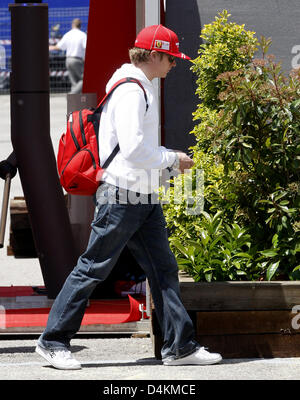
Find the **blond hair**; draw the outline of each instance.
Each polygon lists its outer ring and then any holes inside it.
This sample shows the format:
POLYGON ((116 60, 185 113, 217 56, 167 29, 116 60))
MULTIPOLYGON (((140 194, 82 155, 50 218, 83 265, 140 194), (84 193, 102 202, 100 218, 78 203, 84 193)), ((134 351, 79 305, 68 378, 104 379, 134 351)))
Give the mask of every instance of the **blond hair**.
POLYGON ((132 64, 136 65, 143 62, 147 62, 149 59, 151 51, 150 50, 134 47, 129 50, 129 54, 130 60, 132 63, 132 64))
MULTIPOLYGON (((150 55, 152 50, 145 49, 134 47, 129 50, 129 54, 130 60, 132 64, 136 65, 140 63, 148 62, 150 57, 150 55)), ((160 56, 160 57, 162 60, 163 54, 164 53, 158 52, 160 56)))

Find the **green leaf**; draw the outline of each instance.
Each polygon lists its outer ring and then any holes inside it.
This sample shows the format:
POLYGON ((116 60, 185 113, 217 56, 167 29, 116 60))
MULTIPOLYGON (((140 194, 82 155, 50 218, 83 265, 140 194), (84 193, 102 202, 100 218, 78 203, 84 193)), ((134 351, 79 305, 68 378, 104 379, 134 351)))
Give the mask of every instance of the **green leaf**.
POLYGON ((287 217, 285 216, 283 216, 281 220, 282 222, 282 226, 283 224, 284 228, 287 228, 287 217))
POLYGON ((210 245, 209 248, 209 250, 213 250, 218 242, 222 240, 222 237, 220 236, 218 237, 214 240, 213 241, 210 245))
POLYGON ((263 250, 265 251, 260 251, 259 253, 266 257, 273 257, 277 256, 277 251, 273 250, 263 250))
POLYGON ((189 255, 185 248, 180 242, 176 240, 172 240, 172 244, 187 258, 189 258, 189 255))
POLYGON ((279 194, 280 195, 275 196, 274 200, 277 201, 283 197, 286 196, 287 192, 283 192, 279 194))
POLYGON ((211 282, 212 278, 212 273, 207 273, 206 275, 205 273, 205 278, 207 282, 211 282))
POLYGON ((270 281, 276 272, 280 263, 280 261, 278 261, 275 263, 270 264, 270 265, 267 269, 266 277, 268 281, 270 281))
POLYGON ((265 142, 265 146, 268 148, 272 147, 271 146, 271 139, 269 136, 265 142))
POLYGON ((243 142, 242 145, 243 147, 248 148, 252 148, 252 145, 245 142, 243 142))
POLYGON ((292 113, 297 115, 298 114, 299 116, 300 112, 300 108, 299 110, 300 104, 300 99, 297 100, 291 103, 290 108, 292 113))
POLYGON ((294 272, 300 269, 300 265, 297 266, 291 271, 294 272))
POLYGON ((235 253, 234 257, 242 257, 250 259, 253 257, 249 254, 244 252, 241 252, 236 254, 235 253))
POLYGON ((187 244, 190 246, 192 246, 199 250, 201 250, 203 247, 200 243, 195 240, 191 239, 189 239, 188 241, 187 239, 187 244))
POLYGON ((238 139, 235 137, 234 138, 230 140, 226 146, 226 148, 230 150, 233 143, 237 142, 238 139))
POLYGON ((202 244, 205 246, 207 245, 210 239, 207 233, 207 231, 206 233, 203 229, 200 233, 200 236, 202 244))
POLYGON ((179 265, 187 265, 191 264, 190 260, 187 260, 189 259, 177 257, 176 260, 179 265))
POLYGON ((278 242, 278 234, 275 234, 272 238, 272 243, 274 248, 277 248, 278 242))

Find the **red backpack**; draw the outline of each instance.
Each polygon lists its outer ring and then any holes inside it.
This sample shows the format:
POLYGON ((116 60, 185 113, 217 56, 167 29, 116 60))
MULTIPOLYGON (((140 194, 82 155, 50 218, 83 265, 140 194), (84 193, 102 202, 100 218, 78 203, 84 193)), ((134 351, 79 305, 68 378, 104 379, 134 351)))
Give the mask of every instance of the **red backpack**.
POLYGON ((148 109, 148 105, 146 93, 141 83, 136 78, 123 78, 114 84, 110 90, 104 97, 99 104, 96 109, 84 109, 70 113, 68 119, 66 132, 62 135, 59 143, 57 161, 57 166, 61 185, 69 193, 79 195, 93 195, 96 191, 99 185, 103 173, 120 149, 118 143, 111 154, 103 165, 100 165, 99 152, 99 142, 98 137, 100 118, 101 113, 105 104, 115 89, 122 84, 130 82, 138 84, 142 88, 146 102, 146 110, 148 109))

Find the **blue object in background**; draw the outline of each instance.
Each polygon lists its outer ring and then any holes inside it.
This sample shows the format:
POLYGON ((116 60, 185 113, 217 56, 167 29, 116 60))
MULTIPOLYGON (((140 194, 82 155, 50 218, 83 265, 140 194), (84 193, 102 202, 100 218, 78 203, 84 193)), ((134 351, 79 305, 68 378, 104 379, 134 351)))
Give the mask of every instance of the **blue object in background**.
MULTIPOLYGON (((89 5, 89 0, 71 0, 73 1, 67 0, 43 0, 42 3, 48 3, 49 7, 59 8, 74 7, 88 7, 89 5)), ((7 0, 0 0, 0 8, 7 8, 8 10, 8 4, 13 4, 14 0, 9 1, 7 0)), ((26 1, 23 2, 26 3, 26 1)))

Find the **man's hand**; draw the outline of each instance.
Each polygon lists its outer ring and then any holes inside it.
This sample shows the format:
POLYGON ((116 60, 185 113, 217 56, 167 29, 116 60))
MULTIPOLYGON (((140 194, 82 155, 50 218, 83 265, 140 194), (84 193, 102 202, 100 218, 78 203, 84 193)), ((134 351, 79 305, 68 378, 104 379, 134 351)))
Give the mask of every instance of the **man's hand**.
POLYGON ((61 50, 58 46, 54 45, 49 45, 49 51, 56 51, 61 50))
POLYGON ((179 169, 181 173, 184 173, 184 171, 189 169, 194 165, 194 161, 186 154, 180 151, 176 151, 177 155, 179 159, 179 169))

